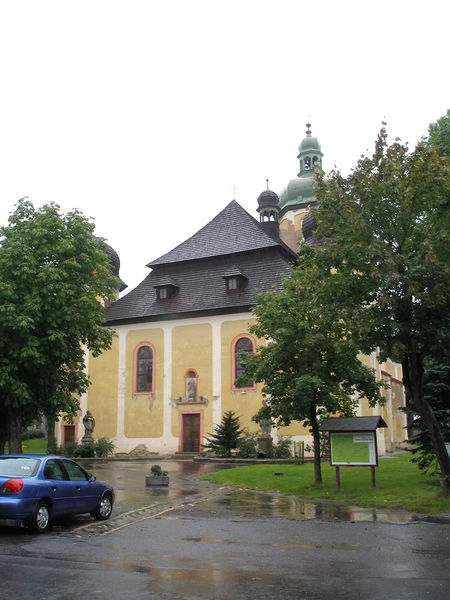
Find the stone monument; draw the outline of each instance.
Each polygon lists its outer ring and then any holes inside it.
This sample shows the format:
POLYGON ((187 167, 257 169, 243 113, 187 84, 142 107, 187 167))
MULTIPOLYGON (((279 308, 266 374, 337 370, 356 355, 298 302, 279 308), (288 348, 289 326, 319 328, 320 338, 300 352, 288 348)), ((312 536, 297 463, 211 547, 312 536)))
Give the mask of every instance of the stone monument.
POLYGON ((88 443, 93 441, 92 433, 93 433, 95 426, 95 420, 91 412, 87 410, 85 415, 83 418, 83 425, 85 429, 85 433, 81 441, 84 443, 88 443))

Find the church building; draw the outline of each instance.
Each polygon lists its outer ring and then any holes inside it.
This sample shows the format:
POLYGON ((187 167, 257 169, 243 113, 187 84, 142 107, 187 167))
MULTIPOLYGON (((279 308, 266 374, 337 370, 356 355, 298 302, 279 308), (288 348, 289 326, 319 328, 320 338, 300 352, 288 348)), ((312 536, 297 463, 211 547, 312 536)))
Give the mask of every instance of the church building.
MULTIPOLYGON (((309 208, 316 204, 313 189, 314 167, 323 165, 320 143, 312 135, 308 123, 306 135, 299 145, 299 172, 279 195, 267 188, 258 198, 258 220, 249 214, 234 200, 200 230, 169 252, 148 264, 150 272, 136 288, 105 309, 106 324, 117 332, 111 348, 98 357, 87 356, 87 367, 91 385, 80 401, 80 422, 73 425, 61 421, 56 437, 60 443, 83 437, 82 418, 88 409, 94 415, 96 423, 94 437, 107 437, 114 441, 117 452, 128 453, 141 444, 149 451, 164 455, 179 452, 200 452, 206 436, 212 433, 226 411, 232 410, 251 433, 260 429, 251 419, 262 405, 261 387, 250 380, 238 386, 235 381, 241 370, 239 352, 253 352, 264 340, 255 339, 249 332, 249 326, 255 321, 251 311, 255 292, 281 286, 281 274, 289 272, 297 257, 298 241, 303 238, 312 245, 314 223, 308 215, 309 208)), ((361 359, 376 369, 378 378, 389 381, 386 406, 372 409, 364 399, 360 400, 358 415, 381 415, 389 426, 378 435, 379 454, 393 449, 405 439, 406 418, 398 409, 405 404, 400 366, 390 362, 380 365, 375 354, 361 359)), ((309 431, 299 422, 272 433, 311 443, 309 431)), ((119 257, 111 250, 115 274, 119 275, 119 257)))

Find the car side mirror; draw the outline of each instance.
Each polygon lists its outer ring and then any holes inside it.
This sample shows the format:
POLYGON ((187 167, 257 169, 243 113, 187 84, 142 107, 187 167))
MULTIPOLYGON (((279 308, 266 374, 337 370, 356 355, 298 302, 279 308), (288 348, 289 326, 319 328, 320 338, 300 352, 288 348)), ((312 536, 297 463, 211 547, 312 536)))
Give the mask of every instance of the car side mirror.
POLYGON ((94 475, 90 474, 89 475, 89 482, 94 482, 96 481, 96 477, 94 475))

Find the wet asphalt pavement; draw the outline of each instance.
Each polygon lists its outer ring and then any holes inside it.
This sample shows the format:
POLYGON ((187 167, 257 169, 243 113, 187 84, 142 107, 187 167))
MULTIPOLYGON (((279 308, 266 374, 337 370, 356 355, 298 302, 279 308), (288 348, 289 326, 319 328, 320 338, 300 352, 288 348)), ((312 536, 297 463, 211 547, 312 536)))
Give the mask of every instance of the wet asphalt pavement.
POLYGON ((216 465, 187 462, 153 460, 149 461, 84 463, 100 479, 107 479, 115 487, 116 503, 113 517, 107 523, 98 523, 85 516, 55 524, 46 535, 31 535, 24 529, 0 526, 0 598, 77 599, 85 596, 110 599, 135 598, 200 599, 267 598, 344 599, 446 599, 450 596, 449 573, 449 524, 442 522, 424 522, 407 512, 379 511, 312 502, 279 495, 224 488, 198 480, 202 473, 217 469, 216 465), (145 488, 145 476, 156 461, 169 471, 170 489, 145 488))

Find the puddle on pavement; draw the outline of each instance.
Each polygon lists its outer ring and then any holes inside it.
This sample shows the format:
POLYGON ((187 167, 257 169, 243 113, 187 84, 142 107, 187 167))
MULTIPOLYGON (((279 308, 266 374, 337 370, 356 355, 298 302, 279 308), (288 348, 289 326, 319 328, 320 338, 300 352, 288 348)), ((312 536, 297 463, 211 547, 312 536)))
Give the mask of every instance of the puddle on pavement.
MULTIPOLYGON (((231 467, 227 465, 199 463, 191 461, 159 460, 171 478, 169 488, 145 487, 145 476, 149 473, 152 464, 159 463, 157 458, 143 461, 110 461, 91 463, 86 462, 85 466, 99 478, 107 481, 114 486, 116 499, 114 514, 135 510, 171 499, 195 496, 203 492, 206 484, 200 481, 201 476, 211 471, 231 467)), ((407 511, 349 506, 323 501, 306 500, 294 497, 239 489, 219 496, 215 496, 197 506, 199 510, 220 511, 228 511, 240 516, 283 517, 302 519, 318 519, 326 520, 406 523, 423 519, 407 511)), ((439 517, 426 519, 435 522, 439 522, 439 517)))
POLYGON ((173 594, 177 597, 187 597, 204 598, 211 597, 210 593, 214 589, 214 599, 228 599, 232 597, 238 597, 247 586, 253 582, 264 582, 273 587, 280 583, 276 576, 258 572, 246 571, 242 573, 224 565, 223 562, 212 562, 206 567, 204 561, 198 561, 185 559, 179 560, 169 557, 161 557, 159 566, 125 563, 117 564, 108 560, 103 563, 105 567, 114 568, 119 568, 124 571, 148 576, 149 594, 173 594))
POLYGON ((149 459, 140 461, 115 461, 93 462, 85 461, 83 465, 99 479, 109 482, 113 486, 115 493, 115 514, 139 509, 164 500, 198 495, 201 490, 201 486, 196 486, 195 480, 211 470, 217 470, 217 465, 212 465, 185 461, 149 459), (161 464, 164 470, 167 470, 170 478, 170 485, 166 487, 145 487, 145 476, 149 474, 152 464, 161 464))
MULTIPOLYGON (((318 550, 324 548, 336 550, 340 550, 360 552, 364 550, 370 551, 373 550, 373 546, 364 546, 360 544, 336 543, 327 543, 326 546, 322 544, 299 542, 294 542, 273 543, 259 543, 260 547, 265 546, 273 548, 282 548, 292 550, 296 550, 300 549, 305 550, 318 550)), ((239 542, 234 539, 222 539, 206 536, 189 536, 180 539, 184 541, 196 543, 221 544, 229 544, 235 546, 240 544, 248 545, 248 541, 239 542)), ((382 551, 391 553, 400 552, 404 552, 403 548, 401 551, 394 548, 383 547, 382 551)), ((380 547, 377 551, 381 551, 380 547)))
POLYGON ((281 517, 295 518, 303 520, 331 520, 357 522, 376 522, 405 523, 417 520, 416 516, 412 513, 400 510, 391 510, 380 508, 349 506, 340 505, 327 502, 310 501, 288 496, 283 496, 245 490, 239 490, 222 496, 210 498, 201 504, 201 508, 214 512, 227 511, 240 516, 281 517))

